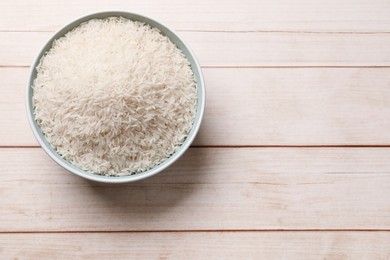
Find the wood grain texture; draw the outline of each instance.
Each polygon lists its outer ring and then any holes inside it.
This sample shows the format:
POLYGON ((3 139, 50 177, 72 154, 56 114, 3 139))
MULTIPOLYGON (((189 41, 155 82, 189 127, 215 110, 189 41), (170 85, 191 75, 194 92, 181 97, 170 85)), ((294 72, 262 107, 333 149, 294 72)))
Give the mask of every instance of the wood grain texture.
MULTIPOLYGON (((189 32, 183 31, 178 34, 184 38, 194 50, 202 66, 390 66, 390 51, 388 47, 390 43, 390 34, 318 34, 273 32, 269 33, 259 32, 239 32, 235 33, 223 32, 189 32)), ((0 66, 27 66, 31 64, 41 48, 54 32, 0 32, 0 66)))
POLYGON ((38 259, 125 259, 230 259, 314 259, 390 259, 390 232, 322 232, 318 233, 308 232, 262 232, 182 233, 170 233, 95 233, 91 234, 79 233, 51 234, 0 234, 0 253, 7 259, 19 258, 38 259))
MULTIPOLYGON (((388 102, 390 95, 390 69, 315 69, 311 68, 301 69, 294 68, 278 69, 218 69, 204 69, 207 93, 207 102, 204 120, 195 144, 203 146, 213 145, 367 145, 390 144, 390 109, 388 102)), ((28 68, 0 68, 0 79, 2 91, 0 98, 0 137, 0 146, 28 145, 38 145, 28 125, 24 105, 28 72, 28 68)))
POLYGON ((0 0, 0 259, 244 259, 390 259, 390 96, 390 0, 347 0, 343 1, 281 0, 182 1, 88 0, 48 1, 0 0), (28 68, 41 47, 54 31, 81 15, 109 9, 137 12, 160 20, 177 31, 193 48, 203 66, 207 86, 207 106, 203 124, 194 146, 174 165, 159 175, 141 182, 122 185, 105 185, 86 181, 60 168, 39 148, 27 148, 37 144, 27 124, 24 105, 28 68), (262 148, 253 146, 283 146, 278 148, 262 148), (298 146, 319 146, 312 149, 298 146), (351 146, 334 148, 320 146, 351 146))
POLYGON ((390 3, 385 0, 372 1, 368 0, 348 0, 342 1, 332 0, 324 2, 317 0, 313 1, 309 0, 286 1, 282 0, 271 1, 263 0, 251 0, 209 1, 205 0, 191 1, 184 1, 174 0, 162 3, 157 1, 114 0, 109 2, 102 0, 89 0, 81 1, 71 0, 63 2, 44 0, 37 4, 22 0, 1 1, 0 6, 2 17, 0 21, 0 30, 51 30, 56 29, 79 16, 97 11, 108 10, 124 10, 141 13, 162 21, 177 29, 216 30, 285 30, 326 32, 331 31, 346 31, 350 32, 363 31, 370 32, 389 31, 390 21, 390 3))
POLYGON ((354 149, 335 148, 331 149, 243 148, 191 148, 180 161, 164 172, 145 181, 124 185, 103 185, 86 181, 60 168, 39 148, 20 149, 0 149, 1 181, 0 185, 1 197, 0 231, 75 231, 194 230, 254 230, 305 229, 325 230, 329 229, 354 230, 370 230, 374 229, 389 230, 390 222, 390 154, 388 148, 354 149))

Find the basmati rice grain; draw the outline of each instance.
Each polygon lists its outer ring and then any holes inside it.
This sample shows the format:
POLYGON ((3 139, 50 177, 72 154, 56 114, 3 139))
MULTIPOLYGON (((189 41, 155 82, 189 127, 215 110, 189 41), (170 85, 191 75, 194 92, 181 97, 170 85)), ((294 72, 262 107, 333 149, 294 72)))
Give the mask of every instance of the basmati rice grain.
POLYGON ((112 176, 130 175, 146 171, 163 162, 180 147, 191 129, 195 118, 197 98, 196 84, 190 64, 183 53, 165 36, 157 29, 143 23, 119 17, 112 17, 104 19, 94 19, 82 24, 54 42, 51 49, 44 55, 37 67, 37 76, 33 84, 33 99, 35 118, 47 140, 63 158, 83 170, 101 175, 112 176))

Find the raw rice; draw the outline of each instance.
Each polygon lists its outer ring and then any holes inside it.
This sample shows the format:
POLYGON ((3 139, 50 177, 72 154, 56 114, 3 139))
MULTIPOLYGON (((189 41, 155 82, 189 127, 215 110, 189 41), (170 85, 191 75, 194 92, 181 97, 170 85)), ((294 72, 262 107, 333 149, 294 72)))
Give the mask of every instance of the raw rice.
POLYGON ((162 35, 159 30, 146 24, 118 17, 112 17, 104 19, 94 19, 82 24, 55 41, 52 47, 44 56, 37 67, 37 77, 33 84, 34 91, 33 98, 35 113, 35 118, 46 138, 61 156, 72 164, 86 171, 101 175, 114 176, 130 175, 148 170, 161 163, 179 148, 191 129, 195 117, 197 100, 196 83, 189 62, 181 51, 167 37, 162 35))

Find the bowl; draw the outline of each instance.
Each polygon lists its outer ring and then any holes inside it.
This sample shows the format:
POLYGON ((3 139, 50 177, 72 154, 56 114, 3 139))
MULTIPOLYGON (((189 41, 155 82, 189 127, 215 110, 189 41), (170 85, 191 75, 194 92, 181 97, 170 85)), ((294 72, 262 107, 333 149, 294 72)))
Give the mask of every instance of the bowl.
POLYGON ((28 120, 35 137, 43 149, 54 161, 67 170, 77 175, 89 180, 106 183, 123 183, 141 180, 154 175, 164 170, 180 158, 189 147, 195 138, 200 127, 204 111, 205 101, 205 90, 204 81, 200 66, 194 54, 186 43, 171 29, 160 22, 148 17, 134 13, 121 11, 105 11, 87 15, 79 18, 66 25, 54 34, 46 43, 40 51, 34 61, 31 67, 27 88, 27 96, 26 105, 28 120), (187 137, 181 146, 168 158, 160 164, 146 171, 132 175, 116 177, 112 176, 103 176, 88 172, 81 169, 70 163, 60 156, 48 142, 34 118, 34 110, 32 98, 33 96, 33 82, 37 75, 36 69, 42 57, 52 46, 54 40, 63 36, 68 32, 82 23, 92 19, 103 19, 109 17, 123 17, 135 21, 139 21, 147 24, 160 30, 162 34, 168 37, 184 54, 189 61, 196 80, 197 98, 196 116, 192 127, 187 137))

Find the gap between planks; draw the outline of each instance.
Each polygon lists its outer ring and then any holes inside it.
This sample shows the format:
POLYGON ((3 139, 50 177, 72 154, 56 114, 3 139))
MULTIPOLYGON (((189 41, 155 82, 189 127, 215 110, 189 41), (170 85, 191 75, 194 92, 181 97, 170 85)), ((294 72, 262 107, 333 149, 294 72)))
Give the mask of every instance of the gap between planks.
MULTIPOLYGON (((351 31, 309 31, 287 30, 204 30, 198 29, 200 30, 194 29, 177 29, 174 31, 181 32, 189 32, 222 33, 273 33, 296 34, 339 34, 343 35, 346 34, 351 35, 349 34, 358 35, 365 35, 370 34, 368 35, 383 34, 390 34, 390 31, 359 31, 355 32, 351 31)), ((41 33, 39 32, 48 33, 55 33, 55 30, 13 30, 1 29, 0 32, 13 33, 41 33)))
MULTIPOLYGON (((390 68, 390 66, 374 66, 376 65, 370 66, 361 65, 347 66, 314 66, 316 65, 310 66, 257 66, 212 66, 214 65, 209 66, 205 65, 207 66, 201 66, 201 68, 206 69, 320 69, 351 69, 355 68, 380 69, 385 69, 390 68)), ((32 66, 26 65, 12 65, 2 64, 4 65, 0 65, 0 68, 29 68, 32 66)))
MULTIPOLYGON (((370 144, 366 145, 194 145, 189 147, 192 148, 223 148, 221 149, 228 148, 304 148, 302 149, 309 148, 390 148, 390 144, 370 144)), ((0 149, 13 149, 34 148, 41 148, 41 146, 37 145, 17 145, 11 146, 3 145, 5 146, 0 146, 0 149)))
POLYGON ((306 233, 311 232, 315 233, 316 232, 390 232, 390 229, 221 229, 209 229, 207 230, 119 230, 115 231, 105 230, 80 231, 72 230, 67 231, 65 230, 37 231, 0 231, 0 235, 5 234, 72 234, 105 233, 217 233, 239 233, 262 232, 272 233, 283 232, 304 232, 306 233))

